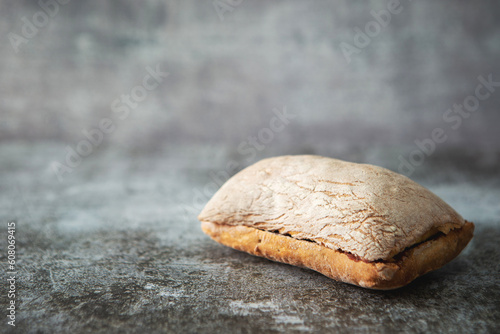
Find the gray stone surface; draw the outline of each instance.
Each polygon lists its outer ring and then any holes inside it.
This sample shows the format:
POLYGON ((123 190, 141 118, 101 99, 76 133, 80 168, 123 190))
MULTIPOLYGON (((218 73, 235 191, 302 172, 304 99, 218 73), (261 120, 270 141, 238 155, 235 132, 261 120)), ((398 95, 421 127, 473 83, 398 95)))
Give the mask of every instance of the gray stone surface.
POLYGON ((355 28, 364 29, 366 24, 375 20, 369 11, 386 9, 388 1, 380 0, 368 3, 347 1, 243 1, 221 21, 211 1, 179 0, 70 1, 34 36, 18 46, 17 54, 8 39, 10 32, 22 36, 23 17, 29 20, 41 10, 36 1, 5 1, 0 1, 0 60, 0 114, 0 139, 59 140, 73 145, 82 138, 81 130, 97 126, 101 118, 119 116, 109 108, 113 101, 142 82, 147 66, 160 66, 171 75, 141 103, 107 140, 106 144, 148 150, 167 141, 225 143, 232 146, 248 135, 253 134, 268 122, 273 108, 285 105, 298 117, 290 126, 293 132, 285 139, 301 146, 334 145, 348 147, 370 147, 374 141, 379 145, 413 145, 414 140, 429 137, 435 127, 445 127, 449 139, 440 147, 468 147, 493 151, 500 149, 500 139, 496 124, 500 123, 500 91, 493 92, 456 130, 442 120, 445 112, 474 92, 478 76, 492 74, 495 81, 500 81, 500 3, 494 0, 471 3, 462 1, 401 1, 401 13, 392 16, 390 23, 348 62, 341 51, 341 43, 354 44, 355 28))
POLYGON ((7 283, 0 284, 1 332, 55 333, 108 332, 240 333, 253 332, 404 332, 495 333, 500 331, 499 279, 500 197, 500 88, 494 88, 474 112, 446 114, 448 109, 474 95, 479 75, 500 82, 500 1, 401 1, 402 11, 347 63, 339 45, 354 42, 355 30, 374 20, 369 11, 387 9, 387 1, 243 1, 220 19, 211 1, 181 0, 69 1, 27 37, 25 25, 44 14, 38 0, 0 1, 0 264, 6 272, 7 222, 16 221, 18 266, 16 330, 6 326, 7 283), (415 160, 410 177, 430 188, 477 225, 476 236, 463 254, 449 265, 395 292, 374 292, 332 281, 314 272, 252 257, 216 244, 201 232, 196 216, 223 178, 266 156, 312 153, 401 170, 401 158, 415 160), (122 97, 137 92, 149 70, 158 66, 170 74, 126 115, 122 97), (68 167, 68 150, 85 149, 86 131, 94 131, 107 117, 115 126, 81 160, 68 167), (295 117, 269 139, 264 133, 277 111, 285 109, 295 117), (435 129, 442 129, 447 139, 433 145, 428 141, 435 129), (12 43, 12 33, 26 39, 16 47, 12 43), (252 151, 252 137, 260 140, 252 151), (416 145, 419 140, 427 143, 423 149, 416 145))
MULTIPOLYGON (((446 181, 430 163, 425 168, 425 176, 420 181, 446 200, 465 217, 475 222, 477 227, 474 239, 462 254, 450 264, 417 280, 405 288, 387 292, 372 291, 333 281, 315 272, 254 257, 217 244, 201 232, 196 216, 204 199, 193 200, 212 180, 210 174, 219 170, 232 158, 216 147, 167 147, 155 154, 108 150, 91 155, 63 182, 58 182, 46 164, 65 148, 55 144, 29 145, 18 143, 0 145, 1 232, 0 249, 5 250, 8 220, 16 220, 18 264, 16 331, 29 333, 80 332, 173 332, 177 333, 320 332, 395 332, 494 333, 498 331, 500 320, 500 267, 498 263, 500 234, 499 177, 486 172, 479 177, 478 170, 463 168, 458 160, 448 171, 446 181)), ((369 162, 369 153, 358 152, 356 161, 369 162)), ((7 304, 6 293, 0 295, 2 306, 7 304)), ((6 253, 2 251, 1 262, 5 264, 6 253)), ((0 330, 6 331, 5 319, 0 330)))

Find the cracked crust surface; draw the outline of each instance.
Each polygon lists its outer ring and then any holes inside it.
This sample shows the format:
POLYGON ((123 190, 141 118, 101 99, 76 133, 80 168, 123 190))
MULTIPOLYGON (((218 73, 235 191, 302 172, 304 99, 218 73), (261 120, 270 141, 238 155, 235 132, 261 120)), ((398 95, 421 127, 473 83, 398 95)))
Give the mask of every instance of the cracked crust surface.
POLYGON ((296 239, 307 239, 333 250, 343 250, 368 261, 385 260, 439 232, 446 234, 465 225, 464 219, 439 197, 403 175, 373 165, 352 163, 318 156, 303 155, 277 157, 263 160, 243 170, 227 181, 211 199, 198 217, 201 221, 233 226, 246 226, 266 231, 289 235, 296 239))
POLYGON ((468 222, 461 228, 453 230, 436 238, 431 239, 404 251, 390 262, 366 262, 354 259, 347 254, 338 250, 334 250, 315 243, 257 229, 252 227, 223 225, 210 222, 202 222, 202 230, 218 242, 236 249, 272 260, 312 269, 334 279, 367 288, 383 290, 395 289, 406 285, 418 277, 428 272, 439 268, 456 257, 472 238, 474 227, 472 223, 468 222))

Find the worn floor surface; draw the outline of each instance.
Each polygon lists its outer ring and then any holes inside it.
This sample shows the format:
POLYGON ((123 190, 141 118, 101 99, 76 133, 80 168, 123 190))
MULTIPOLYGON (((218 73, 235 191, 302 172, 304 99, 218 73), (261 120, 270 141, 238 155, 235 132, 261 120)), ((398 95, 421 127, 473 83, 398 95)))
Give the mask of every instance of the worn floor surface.
MULTIPOLYGON (((5 251, 8 221, 16 220, 17 254, 17 305, 16 328, 19 333, 90 332, 96 333, 123 332, 229 333, 274 332, 397 332, 494 333, 500 328, 500 245, 499 176, 492 173, 479 177, 465 165, 445 173, 432 172, 432 164, 423 169, 419 181, 444 198, 466 218, 477 223, 475 237, 468 247, 455 261, 399 290, 386 292, 371 291, 333 281, 313 271, 276 263, 241 253, 215 243, 201 232, 196 216, 205 201, 204 188, 212 189, 210 172, 216 172, 228 158, 223 151, 212 148, 171 148, 155 154, 102 150, 88 157, 59 183, 49 166, 50 162, 60 157, 64 147, 56 144, 31 145, 17 143, 0 146, 1 230, 0 246, 5 251)), ((4 315, 0 331, 9 331, 4 315)), ((3 291, 0 297, 3 306, 8 300, 3 291)), ((2 250, 1 262, 6 264, 6 253, 2 250)))

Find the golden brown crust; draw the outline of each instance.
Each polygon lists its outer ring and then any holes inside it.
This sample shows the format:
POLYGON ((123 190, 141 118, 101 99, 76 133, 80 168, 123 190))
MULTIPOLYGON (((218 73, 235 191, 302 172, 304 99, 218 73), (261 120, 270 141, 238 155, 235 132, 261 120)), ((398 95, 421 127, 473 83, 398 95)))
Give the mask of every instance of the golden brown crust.
POLYGON ((399 254, 391 261, 366 262, 354 259, 344 252, 331 249, 313 242, 302 240, 245 226, 233 226, 206 222, 202 222, 202 230, 216 241, 232 248, 272 260, 312 269, 334 279, 367 288, 385 290, 398 288, 408 284, 416 278, 428 272, 439 268, 453 259, 463 250, 473 236, 474 224, 468 222, 461 228, 452 230, 447 234, 424 242, 399 254))

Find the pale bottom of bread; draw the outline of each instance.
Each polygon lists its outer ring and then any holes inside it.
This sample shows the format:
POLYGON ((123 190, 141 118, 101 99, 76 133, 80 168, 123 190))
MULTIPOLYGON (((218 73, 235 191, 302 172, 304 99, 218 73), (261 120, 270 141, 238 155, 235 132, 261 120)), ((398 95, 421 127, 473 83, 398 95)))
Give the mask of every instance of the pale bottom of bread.
POLYGON ((310 241, 295 239, 291 237, 244 226, 234 226, 202 222, 202 230, 216 241, 232 248, 272 260, 315 270, 333 279, 367 288, 384 290, 395 289, 406 285, 418 277, 430 271, 438 269, 456 257, 465 247, 473 236, 474 224, 468 222, 460 229, 451 230, 447 235, 442 234, 405 250, 388 261, 382 261, 368 262, 356 259, 352 255, 338 250, 334 250, 310 241))

